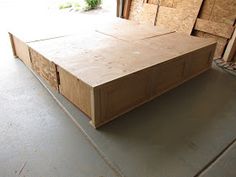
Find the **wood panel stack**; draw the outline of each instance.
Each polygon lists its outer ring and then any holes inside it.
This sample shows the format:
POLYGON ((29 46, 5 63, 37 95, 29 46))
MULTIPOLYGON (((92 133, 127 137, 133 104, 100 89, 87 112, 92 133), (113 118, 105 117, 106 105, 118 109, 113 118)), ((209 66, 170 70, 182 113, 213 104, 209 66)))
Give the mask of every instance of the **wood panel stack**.
POLYGON ((187 34, 196 36, 204 38, 214 38, 217 42, 217 47, 213 58, 224 58, 225 61, 232 61, 235 55, 236 45, 235 38, 236 34, 235 30, 236 8, 236 0, 143 0, 132 0, 130 11, 130 17, 129 19, 137 21, 141 23, 146 23, 153 24, 157 26, 167 28, 179 32, 183 32, 187 34), (149 11, 146 9, 151 9, 149 11))
MULTIPOLYGON (((210 37, 216 39, 217 43, 217 46, 215 54, 215 58, 220 58, 224 56, 224 53, 228 43, 231 38, 235 28, 236 10, 236 1, 234 0, 205 0, 203 4, 197 20, 195 25, 193 34, 197 36, 202 37, 208 38, 210 37)), ((225 56, 225 61, 230 61, 230 59, 229 58, 225 56)))

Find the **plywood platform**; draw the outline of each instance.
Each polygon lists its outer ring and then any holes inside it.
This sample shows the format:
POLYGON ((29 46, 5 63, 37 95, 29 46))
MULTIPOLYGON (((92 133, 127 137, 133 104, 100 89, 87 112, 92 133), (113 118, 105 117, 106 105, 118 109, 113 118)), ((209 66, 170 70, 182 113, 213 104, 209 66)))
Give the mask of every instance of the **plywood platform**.
POLYGON ((213 55, 215 48, 215 43, 211 40, 192 37, 166 30, 153 27, 143 27, 138 24, 119 20, 119 22, 110 23, 103 27, 98 27, 88 32, 54 39, 32 42, 28 43, 31 64, 33 69, 49 83, 53 87, 83 111, 91 120, 92 124, 96 127, 108 122, 122 114, 142 104, 175 87, 206 70, 211 66, 213 55))

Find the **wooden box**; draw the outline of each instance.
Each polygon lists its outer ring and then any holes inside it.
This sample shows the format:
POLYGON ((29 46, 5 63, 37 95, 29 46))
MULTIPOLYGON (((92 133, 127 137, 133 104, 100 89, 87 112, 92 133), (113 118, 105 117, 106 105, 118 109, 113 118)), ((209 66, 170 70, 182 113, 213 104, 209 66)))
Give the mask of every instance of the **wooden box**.
MULTIPOLYGON (((148 101, 177 86, 210 68, 215 48, 215 42, 208 39, 201 39, 153 27, 152 29, 140 30, 138 25, 131 24, 122 30, 120 22, 114 25, 110 28, 109 26, 97 29, 88 33, 41 41, 33 42, 29 43, 30 59, 38 73, 54 87, 58 88, 59 92, 84 112, 90 118, 93 126, 98 127, 148 101)), ((129 25, 126 21, 124 25, 129 25)))

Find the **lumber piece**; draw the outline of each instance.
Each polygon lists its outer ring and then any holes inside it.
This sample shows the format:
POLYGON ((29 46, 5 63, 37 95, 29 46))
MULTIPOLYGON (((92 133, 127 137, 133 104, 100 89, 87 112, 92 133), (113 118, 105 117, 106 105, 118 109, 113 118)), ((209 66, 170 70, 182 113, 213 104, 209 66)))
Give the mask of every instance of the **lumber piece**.
POLYGON ((202 19, 198 18, 195 25, 194 29, 201 31, 218 36, 223 37, 229 39, 230 39, 234 31, 234 27, 231 25, 227 25, 229 24, 215 22, 202 19))
POLYGON ((228 62, 232 61, 234 57, 236 54, 236 31, 235 29, 232 37, 229 41, 228 45, 227 46, 223 57, 224 61, 228 62))
POLYGON ((123 13, 123 17, 124 19, 128 19, 129 17, 130 10, 131 6, 132 0, 125 0, 124 9, 123 13))
POLYGON ((201 6, 202 2, 202 0, 191 1, 187 0, 182 0, 184 1, 179 1, 175 4, 176 8, 161 6, 159 8, 157 16, 157 20, 156 25, 160 27, 164 27, 178 32, 182 32, 190 35, 191 34, 201 6))

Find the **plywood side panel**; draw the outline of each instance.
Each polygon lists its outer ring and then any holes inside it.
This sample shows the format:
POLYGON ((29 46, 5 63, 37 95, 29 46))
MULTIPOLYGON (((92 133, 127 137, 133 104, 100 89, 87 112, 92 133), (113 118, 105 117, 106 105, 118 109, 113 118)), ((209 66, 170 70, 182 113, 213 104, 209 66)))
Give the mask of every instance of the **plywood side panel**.
POLYGON ((214 52, 215 44, 210 45, 190 53, 180 56, 175 59, 160 64, 135 73, 129 75, 118 79, 100 86, 98 92, 99 96, 95 106, 100 109, 98 117, 95 117, 95 122, 94 126, 98 127, 110 121, 120 115, 125 113, 150 100, 175 87, 197 75, 206 70, 210 68, 214 52))
POLYGON ((194 29, 205 32, 207 32, 207 33, 222 37, 229 39, 230 39, 233 33, 234 29, 235 28, 231 25, 230 25, 223 23, 219 23, 202 19, 198 18, 195 25, 194 29))
POLYGON ((186 64, 185 75, 185 79, 186 79, 192 76, 197 74, 200 71, 202 71, 206 69, 211 67, 212 62, 214 55, 216 44, 216 43, 209 46, 204 47, 203 49, 199 49, 193 52, 186 55, 186 64))
POLYGON ((32 63, 32 69, 43 78, 55 89, 58 90, 59 79, 58 78, 56 66, 53 62, 50 61, 40 54, 31 48, 29 48, 30 55, 32 63))
POLYGON ((87 115, 91 118, 92 116, 91 112, 92 106, 91 102, 92 96, 92 88, 67 71, 63 69, 60 67, 58 67, 58 71, 60 78, 59 92, 64 96, 70 101, 78 107, 87 115))
POLYGON ((31 68, 31 62, 30 58, 29 51, 27 44, 19 39, 13 35, 11 35, 12 37, 12 41, 13 45, 11 45, 15 48, 12 50, 16 51, 14 53, 14 55, 18 57, 25 63, 27 67, 31 68))

